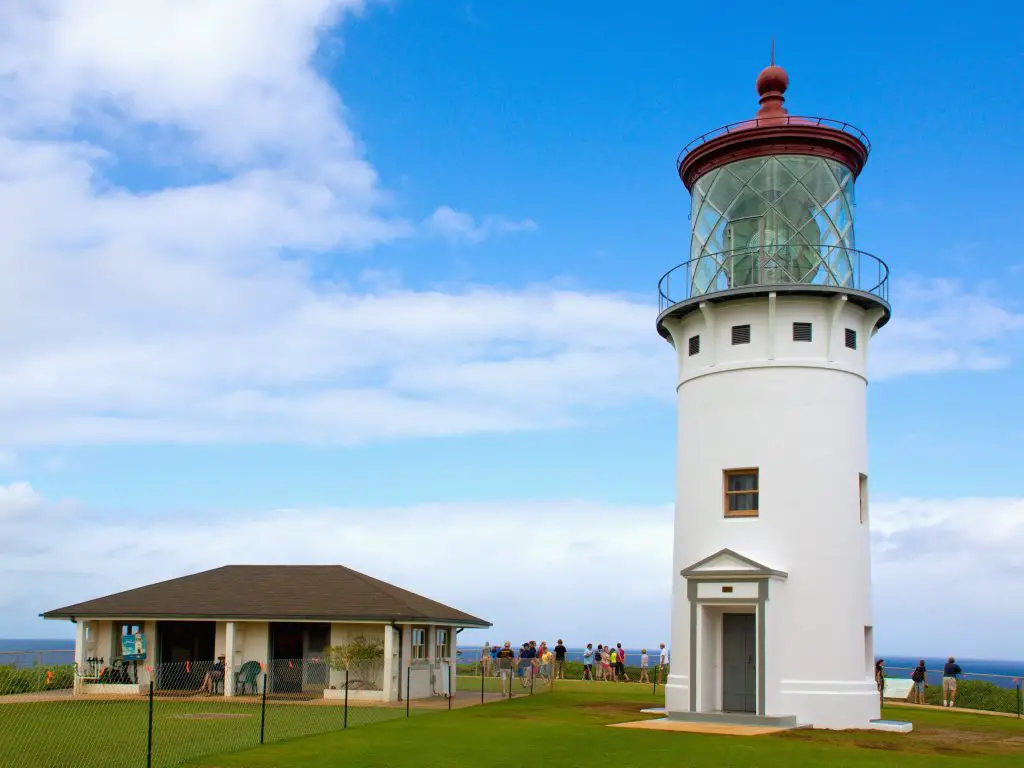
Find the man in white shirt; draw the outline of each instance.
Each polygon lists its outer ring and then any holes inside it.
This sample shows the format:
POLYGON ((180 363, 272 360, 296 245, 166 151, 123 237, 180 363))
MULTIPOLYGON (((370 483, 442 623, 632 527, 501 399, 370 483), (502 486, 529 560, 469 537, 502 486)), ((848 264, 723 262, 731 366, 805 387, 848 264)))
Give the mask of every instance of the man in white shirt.
POLYGON ((660 645, 659 666, 658 675, 659 681, 664 680, 664 675, 668 674, 669 658, 668 651, 663 641, 660 645))

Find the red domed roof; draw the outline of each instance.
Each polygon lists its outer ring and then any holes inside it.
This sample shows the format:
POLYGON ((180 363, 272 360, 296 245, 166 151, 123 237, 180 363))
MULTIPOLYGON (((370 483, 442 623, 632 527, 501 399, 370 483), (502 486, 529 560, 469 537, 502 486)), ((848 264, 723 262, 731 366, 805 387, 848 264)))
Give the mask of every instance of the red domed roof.
POLYGON ((847 123, 824 118, 790 116, 784 104, 790 77, 783 68, 774 63, 774 43, 770 65, 761 71, 756 80, 760 106, 754 118, 725 126, 695 139, 683 149, 677 161, 678 174, 688 189, 701 176, 722 165, 750 157, 778 154, 806 154, 830 158, 844 164, 857 176, 866 162, 870 146, 864 133, 847 123))

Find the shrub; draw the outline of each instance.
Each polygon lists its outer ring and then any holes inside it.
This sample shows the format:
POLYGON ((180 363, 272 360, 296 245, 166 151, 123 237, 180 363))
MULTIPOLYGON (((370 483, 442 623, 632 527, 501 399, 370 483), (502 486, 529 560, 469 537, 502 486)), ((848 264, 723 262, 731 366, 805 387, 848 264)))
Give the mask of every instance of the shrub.
MULTIPOLYGON (((1003 688, 987 681, 969 680, 959 680, 956 698, 956 707, 1018 714, 1018 696, 1016 688, 1003 688)), ((926 703, 941 706, 942 702, 942 688, 941 684, 929 686, 926 690, 926 703)))
POLYGON ((69 664, 63 665, 37 665, 27 668, 17 668, 13 666, 0 666, 0 695, 9 695, 72 688, 74 679, 74 666, 69 664))

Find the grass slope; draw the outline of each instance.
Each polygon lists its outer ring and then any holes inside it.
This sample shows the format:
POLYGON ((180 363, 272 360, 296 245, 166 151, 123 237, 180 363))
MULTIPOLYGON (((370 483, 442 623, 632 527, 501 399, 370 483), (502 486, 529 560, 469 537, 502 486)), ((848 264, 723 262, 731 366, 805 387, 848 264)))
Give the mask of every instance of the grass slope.
POLYGON ((412 720, 384 723, 375 727, 294 740, 202 760, 193 764, 205 768, 321 768, 340 765, 347 768, 443 765, 449 768, 534 765, 605 768, 662 765, 689 766, 853 766, 1019 766, 1024 764, 1024 722, 1012 719, 891 707, 884 713, 888 717, 914 721, 916 732, 908 735, 867 732, 796 731, 772 736, 735 737, 613 729, 602 726, 637 719, 640 707, 662 704, 661 693, 656 699, 650 688, 631 685, 564 683, 551 693, 451 712, 430 713, 412 720))

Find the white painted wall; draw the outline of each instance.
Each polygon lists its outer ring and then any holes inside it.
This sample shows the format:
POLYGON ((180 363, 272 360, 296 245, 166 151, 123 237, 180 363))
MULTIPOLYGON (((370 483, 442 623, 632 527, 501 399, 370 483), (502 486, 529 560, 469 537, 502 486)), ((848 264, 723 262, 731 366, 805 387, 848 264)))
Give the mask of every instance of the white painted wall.
POLYGON ((880 713, 871 669, 865 669, 864 626, 871 624, 869 534, 859 515, 859 473, 867 474, 866 400, 866 353, 874 318, 855 305, 827 298, 780 296, 773 303, 767 298, 738 298, 666 323, 677 351, 679 369, 677 474, 672 635, 673 663, 665 694, 669 711, 689 710, 689 606, 681 570, 725 547, 790 575, 785 582, 773 582, 767 609, 766 715, 796 715, 799 722, 826 727, 864 726, 880 713), (723 513, 723 469, 759 467, 760 517, 747 519, 726 518, 723 513), (813 342, 792 341, 793 321, 813 322, 813 342), (731 326, 751 324, 751 344, 731 345, 731 326), (856 329, 858 350, 844 347, 844 329, 856 329), (688 356, 688 338, 700 333, 701 353, 688 356))

